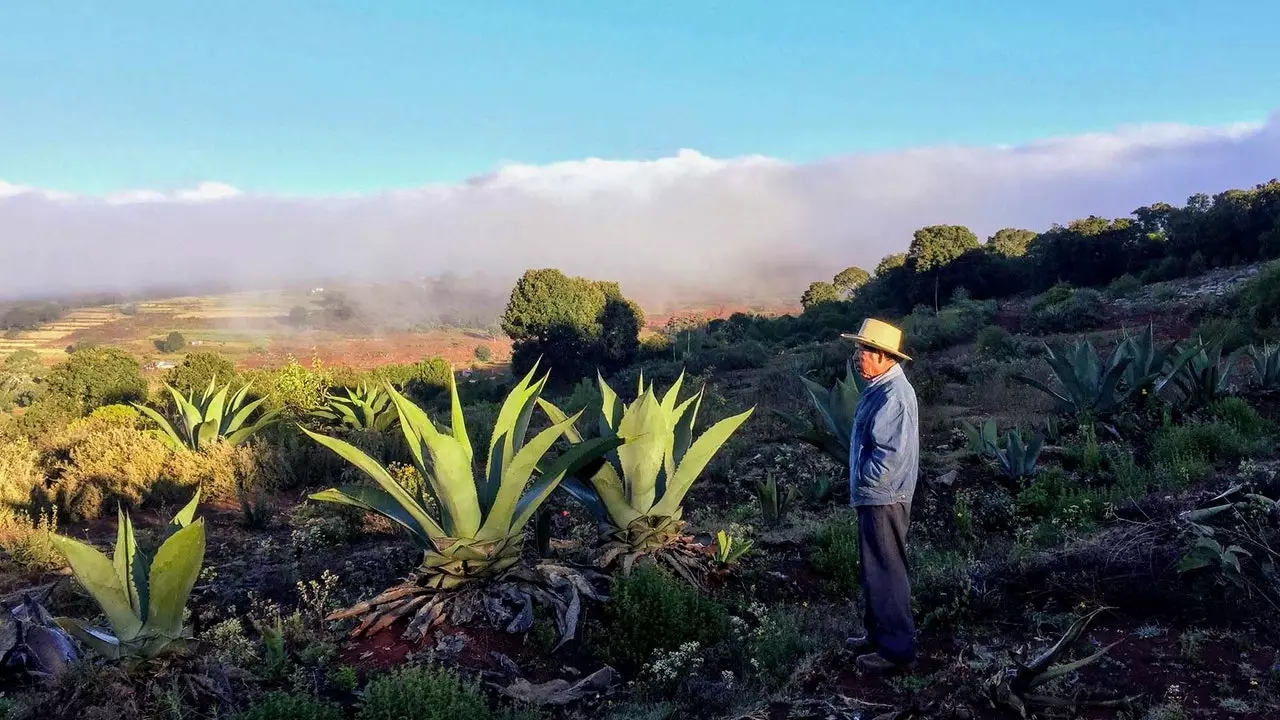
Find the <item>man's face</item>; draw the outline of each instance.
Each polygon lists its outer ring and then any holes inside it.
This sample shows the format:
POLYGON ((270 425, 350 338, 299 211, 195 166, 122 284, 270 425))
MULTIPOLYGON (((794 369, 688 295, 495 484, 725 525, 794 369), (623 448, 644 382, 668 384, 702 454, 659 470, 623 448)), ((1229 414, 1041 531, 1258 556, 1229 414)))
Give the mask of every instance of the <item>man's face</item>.
POLYGON ((895 361, 885 353, 875 349, 859 345, 855 352, 856 359, 855 363, 861 376, 866 380, 872 380, 890 369, 895 361))

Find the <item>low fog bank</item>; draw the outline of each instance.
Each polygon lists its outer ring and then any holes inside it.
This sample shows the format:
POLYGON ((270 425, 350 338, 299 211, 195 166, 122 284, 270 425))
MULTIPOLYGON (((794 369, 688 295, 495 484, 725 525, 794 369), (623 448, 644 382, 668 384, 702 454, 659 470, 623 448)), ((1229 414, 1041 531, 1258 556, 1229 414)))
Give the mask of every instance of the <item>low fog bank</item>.
POLYGON ((905 250, 915 229, 934 223, 966 224, 983 237, 1006 225, 1040 230, 1087 215, 1121 216, 1154 201, 1182 204, 1190 194, 1253 186, 1275 176, 1280 165, 1280 114, 1265 123, 1215 128, 1154 125, 1007 147, 937 147, 829 158, 799 165, 759 156, 716 160, 691 151, 651 161, 583 160, 540 166, 513 165, 462 183, 358 196, 293 198, 247 193, 215 182, 179 192, 135 191, 96 199, 0 182, 0 297, 107 291, 129 293, 155 286, 258 288, 326 281, 346 284, 411 282, 452 274, 474 284, 457 298, 460 306, 490 309, 495 297, 504 302, 513 281, 527 268, 558 267, 566 272, 622 282, 624 291, 652 309, 688 304, 794 301, 810 280, 826 278, 852 263, 870 269, 887 253, 905 250))

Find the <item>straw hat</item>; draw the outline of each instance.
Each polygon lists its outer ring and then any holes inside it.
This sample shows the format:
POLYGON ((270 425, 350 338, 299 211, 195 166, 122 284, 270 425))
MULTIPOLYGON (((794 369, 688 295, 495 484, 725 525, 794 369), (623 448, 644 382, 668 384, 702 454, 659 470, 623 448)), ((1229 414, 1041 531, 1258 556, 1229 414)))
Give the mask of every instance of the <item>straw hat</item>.
POLYGON ((857 334, 841 334, 842 338, 853 340, 859 344, 883 351, 900 359, 911 361, 910 357, 901 351, 902 337, 901 330, 885 322, 871 318, 866 318, 857 334))

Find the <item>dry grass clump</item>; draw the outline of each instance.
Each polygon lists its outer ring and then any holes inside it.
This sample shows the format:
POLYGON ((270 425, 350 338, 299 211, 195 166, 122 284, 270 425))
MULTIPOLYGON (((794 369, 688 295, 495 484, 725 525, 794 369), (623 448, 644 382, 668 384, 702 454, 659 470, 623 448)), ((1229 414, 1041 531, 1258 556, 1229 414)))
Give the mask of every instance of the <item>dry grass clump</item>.
POLYGON ((63 557, 52 541, 57 529, 56 511, 51 511, 46 514, 38 513, 34 516, 23 510, 16 510, 6 506, 0 506, 0 547, 12 562, 24 569, 38 571, 47 571, 61 568, 64 564, 63 557))

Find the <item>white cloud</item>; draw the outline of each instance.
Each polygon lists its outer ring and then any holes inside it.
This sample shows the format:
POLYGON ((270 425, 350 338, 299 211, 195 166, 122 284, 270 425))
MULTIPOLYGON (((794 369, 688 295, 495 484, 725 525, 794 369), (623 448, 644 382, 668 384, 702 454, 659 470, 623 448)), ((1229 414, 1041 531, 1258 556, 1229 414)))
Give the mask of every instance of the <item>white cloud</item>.
POLYGON ((739 296, 797 295, 804 284, 853 263, 872 268, 884 254, 905 249, 915 228, 932 223, 966 223, 983 237, 1006 225, 1040 229, 1090 214, 1121 216, 1155 200, 1180 204, 1192 193, 1251 186, 1270 179, 1280 165, 1280 116, 1266 122, 1210 128, 1167 124, 1120 128, 1113 132, 1047 139, 1019 146, 926 148, 835 157, 801 165, 759 156, 718 159, 690 150, 655 160, 584 159, 537 166, 514 163, 464 182, 357 196, 286 198, 247 193, 216 181, 179 191, 134 190, 96 198, 53 193, 0 182, 0 286, 11 292, 41 292, 72 288, 134 288, 157 280, 262 283, 335 277, 396 279, 445 272, 484 272, 506 283, 528 267, 556 266, 572 273, 619 280, 627 292, 651 298, 714 291, 739 296))

